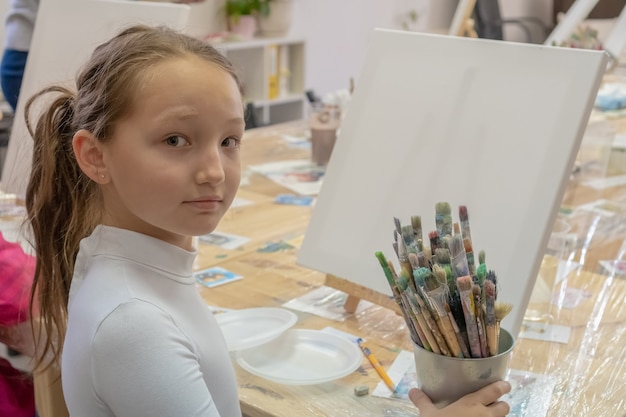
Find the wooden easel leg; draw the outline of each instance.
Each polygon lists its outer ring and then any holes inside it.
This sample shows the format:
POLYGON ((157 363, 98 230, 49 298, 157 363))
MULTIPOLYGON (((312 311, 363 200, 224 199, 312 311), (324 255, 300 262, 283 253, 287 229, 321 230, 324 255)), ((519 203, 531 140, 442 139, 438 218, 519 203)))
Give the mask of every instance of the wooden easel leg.
POLYGON ((344 309, 349 313, 355 313, 357 308, 360 301, 360 298, 356 297, 352 295, 348 295, 348 296, 344 304, 344 309))

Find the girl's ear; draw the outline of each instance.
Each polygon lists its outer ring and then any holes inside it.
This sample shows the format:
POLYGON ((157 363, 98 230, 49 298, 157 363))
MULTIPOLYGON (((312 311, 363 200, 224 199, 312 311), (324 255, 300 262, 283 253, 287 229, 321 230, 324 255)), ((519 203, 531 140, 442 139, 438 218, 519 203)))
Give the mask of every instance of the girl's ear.
POLYGON ((107 173, 106 166, 104 162, 101 142, 97 140, 92 133, 84 129, 75 132, 72 143, 74 153, 79 166, 86 175, 95 182, 99 184, 104 184, 108 183, 110 179, 107 173))

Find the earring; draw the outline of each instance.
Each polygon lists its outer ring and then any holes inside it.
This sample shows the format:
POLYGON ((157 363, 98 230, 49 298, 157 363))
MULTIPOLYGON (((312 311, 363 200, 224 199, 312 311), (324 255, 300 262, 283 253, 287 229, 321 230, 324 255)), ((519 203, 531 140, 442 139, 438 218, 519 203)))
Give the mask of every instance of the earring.
POLYGON ((103 174, 101 174, 101 178, 104 179, 105 177, 105 175, 103 174))

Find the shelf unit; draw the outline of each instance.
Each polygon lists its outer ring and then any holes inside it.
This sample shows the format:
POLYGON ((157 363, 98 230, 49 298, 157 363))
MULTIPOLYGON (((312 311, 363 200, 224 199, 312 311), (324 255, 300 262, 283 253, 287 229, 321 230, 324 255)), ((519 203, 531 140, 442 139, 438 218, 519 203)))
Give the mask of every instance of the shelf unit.
POLYGON ((305 90, 305 43, 302 39, 286 38, 262 38, 244 41, 215 43, 214 46, 231 61, 238 71, 244 86, 244 102, 253 104, 255 119, 263 125, 273 124, 300 119, 304 118, 306 101, 305 90), (281 82, 280 75, 285 77, 281 82), (269 86, 274 83, 273 88, 269 86))

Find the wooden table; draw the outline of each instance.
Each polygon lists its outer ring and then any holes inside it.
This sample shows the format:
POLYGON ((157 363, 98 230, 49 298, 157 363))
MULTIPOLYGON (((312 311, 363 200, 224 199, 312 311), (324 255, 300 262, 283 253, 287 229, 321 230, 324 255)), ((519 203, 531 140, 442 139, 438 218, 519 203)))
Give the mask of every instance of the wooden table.
MULTIPOLYGON (((601 274, 597 260, 618 258, 625 236, 619 226, 608 222, 623 219, 623 213, 609 221, 592 212, 577 219, 573 231, 586 239, 575 249, 574 260, 584 260, 581 268, 568 276, 561 286, 589 291, 590 296, 575 309, 553 307, 554 323, 573 327, 568 345, 524 339, 518 340, 511 363, 511 368, 553 375, 556 379, 549 416, 623 416, 626 412, 626 390, 622 387, 626 377, 626 282, 623 276, 609 277, 601 274)), ((241 187, 239 197, 254 201, 253 205, 231 209, 217 230, 250 237, 251 241, 242 248, 231 251, 201 244, 197 269, 218 265, 245 276, 243 280, 212 288, 201 288, 201 294, 208 304, 229 308, 276 307, 323 284, 325 275, 296 265, 297 247, 305 232, 311 211, 309 207, 287 206, 272 203, 275 195, 290 192, 258 174, 250 174, 248 184, 241 187), (259 251, 267 242, 288 241, 295 247, 272 253, 259 251)), ((278 384, 252 375, 235 364, 242 408, 245 415, 250 417, 291 416, 413 416, 418 413, 412 405, 401 401, 368 396, 358 397, 352 392, 355 386, 365 384, 372 390, 381 381, 365 357, 362 365, 356 372, 340 380, 311 386, 290 386, 278 384)), ((400 349, 411 351, 412 347, 403 319, 389 310, 375 306, 340 323, 306 313, 298 313, 297 328, 320 329, 329 326, 366 338, 384 368, 390 366, 400 349)), ((280 136, 284 134, 300 134, 307 128, 302 122, 247 131, 242 150, 244 166, 273 161, 308 158, 308 151, 292 149, 280 136)), ((626 187, 618 187, 599 192, 588 188, 574 177, 566 195, 567 204, 578 205, 600 198, 609 198, 622 201, 626 196, 626 187)), ((619 128, 626 132, 626 124, 619 122, 619 128)))

